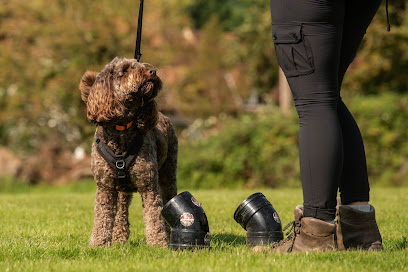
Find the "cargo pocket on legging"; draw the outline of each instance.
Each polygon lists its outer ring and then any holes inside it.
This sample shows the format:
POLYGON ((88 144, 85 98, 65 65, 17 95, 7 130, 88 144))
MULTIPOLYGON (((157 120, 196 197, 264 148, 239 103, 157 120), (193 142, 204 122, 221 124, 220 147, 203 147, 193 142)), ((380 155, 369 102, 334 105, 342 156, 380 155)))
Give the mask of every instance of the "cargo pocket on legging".
POLYGON ((288 25, 272 25, 272 38, 274 42, 278 62, 287 77, 292 77, 310 74, 314 72, 314 66, 311 46, 305 38, 302 32, 302 25, 288 25))

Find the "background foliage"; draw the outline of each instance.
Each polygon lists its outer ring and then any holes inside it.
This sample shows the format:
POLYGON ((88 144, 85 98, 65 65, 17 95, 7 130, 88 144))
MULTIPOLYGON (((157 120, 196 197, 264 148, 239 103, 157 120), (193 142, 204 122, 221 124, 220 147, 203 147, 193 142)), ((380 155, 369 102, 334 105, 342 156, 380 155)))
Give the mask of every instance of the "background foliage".
MULTIPOLYGON (((188 133, 193 134, 200 131, 208 134, 205 140, 197 141, 190 140, 182 146, 179 158, 179 181, 182 186, 189 186, 204 188, 211 188, 234 187, 239 186, 249 188, 262 187, 295 186, 299 185, 300 177, 298 155, 298 124, 296 112, 292 112, 291 116, 283 116, 277 109, 269 107, 255 114, 246 114, 234 119, 211 118, 198 124, 198 129, 193 126, 188 133)), ((401 185, 407 182, 408 168, 408 146, 406 142, 408 131, 406 127, 408 116, 408 96, 402 97, 398 95, 389 93, 379 96, 366 96, 358 95, 347 98, 351 103, 350 109, 353 113, 363 135, 367 159, 368 170, 371 183, 394 185, 401 185)))
MULTIPOLYGON (((209 184, 220 186, 237 184, 274 186, 299 181, 297 163, 296 116, 282 117, 274 105, 274 88, 278 79, 278 68, 270 35, 269 1, 256 0, 198 1, 188 0, 152 0, 145 3, 142 51, 142 59, 159 67, 166 87, 159 101, 162 109, 168 114, 175 115, 196 125, 195 119, 206 120, 217 120, 214 127, 201 133, 189 133, 196 128, 190 127, 181 138, 181 177, 192 179, 197 186, 202 186, 203 174, 208 173, 209 184), (255 115, 245 113, 248 103, 254 99, 269 102, 270 108, 255 115), (194 153, 188 153, 189 148, 195 146, 194 153), (207 134, 218 135, 207 140, 207 134)), ((55 1, 50 5, 49 1, 39 0, 0 0, 0 144, 19 154, 36 154, 45 146, 54 143, 71 152, 79 146, 89 149, 94 128, 85 119, 85 106, 81 100, 77 86, 82 75, 87 69, 100 71, 114 56, 133 57, 138 1, 124 0, 120 2, 83 0, 55 1)), ((396 185, 407 181, 407 151, 403 143, 407 138, 404 132, 407 126, 408 52, 408 12, 406 0, 390 1, 392 32, 386 33, 384 5, 380 9, 368 31, 357 58, 350 68, 343 87, 343 94, 359 97, 349 100, 349 105, 357 116, 370 152, 368 163, 375 180, 387 180, 396 185)))

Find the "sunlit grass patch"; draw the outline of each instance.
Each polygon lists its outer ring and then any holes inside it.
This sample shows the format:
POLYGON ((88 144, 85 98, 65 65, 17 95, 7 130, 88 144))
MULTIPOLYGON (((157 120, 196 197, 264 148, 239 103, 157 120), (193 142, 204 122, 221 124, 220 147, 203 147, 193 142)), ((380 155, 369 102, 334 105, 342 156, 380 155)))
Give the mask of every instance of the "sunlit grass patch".
POLYGON ((211 250, 184 251, 180 252, 159 248, 150 248, 145 245, 144 230, 141 214, 141 198, 136 194, 130 210, 131 236, 129 241, 123 245, 116 244, 109 248, 89 248, 88 243, 93 223, 93 205, 95 193, 91 190, 76 191, 69 187, 63 188, 46 188, 12 194, 2 193, 0 199, 0 271, 226 271, 385 271, 401 271, 408 270, 408 212, 404 209, 408 204, 408 188, 372 188, 372 203, 375 207, 378 224, 382 234, 385 250, 380 252, 349 251, 345 252, 288 254, 279 255, 268 253, 254 253, 246 245, 245 230, 233 220, 234 211, 241 202, 252 193, 260 191, 267 197, 279 214, 284 225, 292 219, 294 207, 301 203, 302 193, 300 189, 222 190, 194 190, 190 191, 202 205, 207 215, 212 236, 211 250))

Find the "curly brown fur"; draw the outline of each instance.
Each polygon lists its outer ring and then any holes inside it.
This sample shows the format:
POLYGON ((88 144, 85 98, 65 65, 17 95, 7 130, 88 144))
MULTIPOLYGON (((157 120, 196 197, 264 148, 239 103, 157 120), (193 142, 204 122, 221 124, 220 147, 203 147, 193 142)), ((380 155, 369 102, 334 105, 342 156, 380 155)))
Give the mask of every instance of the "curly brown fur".
POLYGON ((115 154, 119 154, 125 151, 138 134, 143 134, 143 144, 136 158, 128 168, 130 190, 126 192, 120 190, 115 172, 97 151, 95 140, 92 147, 92 154, 91 167, 97 186, 94 213, 94 225, 90 241, 90 246, 108 246, 116 242, 127 242, 130 233, 129 228, 128 211, 132 197, 132 193, 138 191, 142 198, 146 241, 148 245, 167 246, 170 234, 170 229, 160 215, 163 205, 177 194, 177 185, 176 178, 178 143, 176 135, 170 120, 158 111, 154 99, 162 88, 162 83, 155 71, 135 60, 116 58, 99 73, 89 71, 84 74, 79 85, 82 99, 87 104, 87 116, 89 121, 99 126, 100 137, 115 154), (130 123, 132 120, 134 125, 124 131, 117 131, 114 125, 130 123))

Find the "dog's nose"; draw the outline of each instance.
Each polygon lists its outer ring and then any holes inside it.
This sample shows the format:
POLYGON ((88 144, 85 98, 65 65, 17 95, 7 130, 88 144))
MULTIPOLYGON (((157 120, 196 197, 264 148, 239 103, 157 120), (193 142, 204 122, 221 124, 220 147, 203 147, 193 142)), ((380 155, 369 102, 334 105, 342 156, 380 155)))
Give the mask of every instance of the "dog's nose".
POLYGON ((154 70, 149 70, 145 73, 149 76, 152 77, 156 76, 156 71, 154 70))

